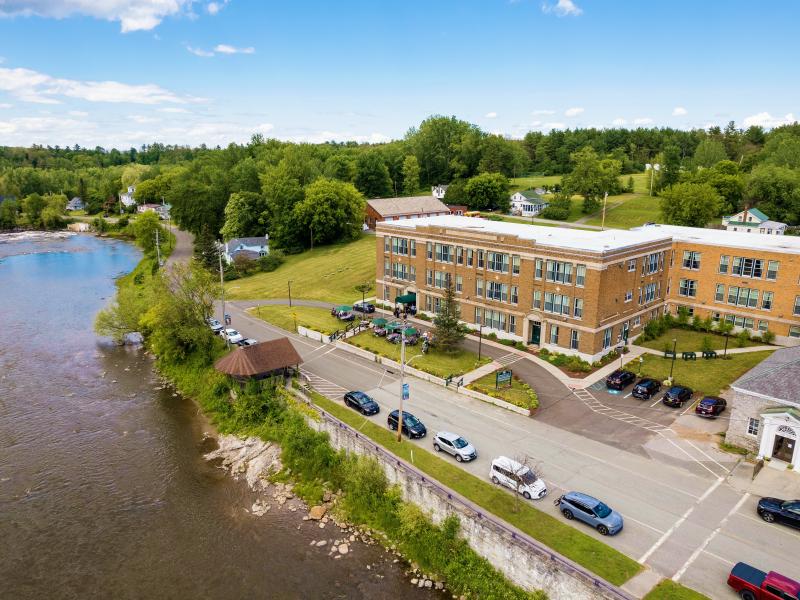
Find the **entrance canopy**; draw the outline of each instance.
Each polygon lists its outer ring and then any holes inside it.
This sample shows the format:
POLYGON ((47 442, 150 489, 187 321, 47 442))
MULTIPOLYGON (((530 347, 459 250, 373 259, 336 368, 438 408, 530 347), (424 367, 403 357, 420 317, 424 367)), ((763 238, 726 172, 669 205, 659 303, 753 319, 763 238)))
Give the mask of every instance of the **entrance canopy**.
POLYGON ((402 295, 395 298, 395 303, 406 304, 416 304, 416 293, 409 293, 402 295))

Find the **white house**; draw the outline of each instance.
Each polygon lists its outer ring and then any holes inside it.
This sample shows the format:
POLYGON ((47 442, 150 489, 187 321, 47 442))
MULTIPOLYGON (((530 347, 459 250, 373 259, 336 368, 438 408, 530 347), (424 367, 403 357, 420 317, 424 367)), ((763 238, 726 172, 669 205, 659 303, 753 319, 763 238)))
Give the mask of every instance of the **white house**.
POLYGON ((252 237, 234 238, 224 243, 224 257, 227 263, 232 263, 235 257, 240 254, 245 256, 254 260, 267 255, 269 251, 268 234, 263 237, 252 237))
POLYGON ((540 214, 550 204, 545 200, 536 192, 532 190, 525 191, 517 192, 511 195, 511 213, 520 216, 535 216, 540 214))
POLYGON ((722 223, 728 231, 738 231, 752 233, 760 233, 770 235, 784 235, 787 226, 786 223, 771 221, 768 216, 756 208, 747 208, 739 213, 729 216, 723 216, 722 223))
POLYGON ((432 192, 432 196, 433 196, 439 200, 443 200, 446 194, 446 192, 449 186, 440 184, 431 188, 432 192))
POLYGON ((74 197, 70 200, 69 200, 66 206, 66 211, 73 211, 84 210, 85 206, 83 200, 79 197, 74 197))
POLYGON ((119 199, 121 204, 126 208, 136 205, 136 201, 134 198, 135 190, 135 186, 128 186, 127 192, 119 195, 119 199))
POLYGON ((161 220, 166 220, 170 218, 171 205, 164 203, 161 204, 148 203, 137 206, 137 213, 155 212, 161 220))
POLYGON ((785 469, 791 464, 794 470, 800 472, 800 451, 797 446, 800 432, 800 345, 778 350, 730 385, 734 395, 731 405, 731 412, 726 438, 726 442, 744 447, 758 453, 758 457, 770 460, 770 465, 785 469))

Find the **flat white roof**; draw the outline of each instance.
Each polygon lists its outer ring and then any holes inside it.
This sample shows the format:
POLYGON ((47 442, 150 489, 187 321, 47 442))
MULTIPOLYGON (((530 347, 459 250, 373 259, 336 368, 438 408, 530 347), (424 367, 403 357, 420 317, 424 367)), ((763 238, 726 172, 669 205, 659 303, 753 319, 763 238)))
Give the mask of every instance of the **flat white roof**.
POLYGON ((690 243, 694 242, 709 245, 761 250, 775 252, 800 254, 800 236, 774 235, 712 229, 698 228, 656 224, 635 228, 631 231, 650 231, 668 235, 676 241, 690 243))
POLYGON ((539 244, 552 247, 600 253, 622 249, 639 244, 660 241, 671 241, 670 234, 651 231, 642 231, 611 229, 603 231, 591 231, 559 227, 539 226, 453 215, 437 216, 379 223, 379 227, 386 226, 408 228, 431 226, 457 229, 481 234, 512 235, 524 240, 534 240, 539 244))

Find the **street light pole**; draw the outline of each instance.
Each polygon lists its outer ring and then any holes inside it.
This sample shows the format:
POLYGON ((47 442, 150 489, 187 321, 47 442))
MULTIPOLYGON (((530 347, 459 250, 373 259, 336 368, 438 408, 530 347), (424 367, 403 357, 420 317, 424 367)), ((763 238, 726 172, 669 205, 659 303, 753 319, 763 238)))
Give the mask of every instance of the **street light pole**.
POLYGON ((401 435, 402 431, 403 413, 403 398, 405 390, 404 378, 405 360, 405 343, 406 317, 404 314, 401 336, 400 377, 401 388, 400 393, 400 398, 398 414, 397 435, 397 441, 400 442, 402 441, 401 435))
POLYGON ((727 358, 727 350, 729 335, 729 334, 726 330, 725 335, 725 339, 724 354, 723 358, 727 358))
POLYGON ((671 382, 673 376, 673 372, 676 356, 676 349, 677 339, 673 337, 673 343, 672 360, 669 378, 671 382))
POLYGON ((479 363, 481 359, 482 339, 482 320, 481 318, 481 322, 479 325, 479 339, 478 358, 479 363))

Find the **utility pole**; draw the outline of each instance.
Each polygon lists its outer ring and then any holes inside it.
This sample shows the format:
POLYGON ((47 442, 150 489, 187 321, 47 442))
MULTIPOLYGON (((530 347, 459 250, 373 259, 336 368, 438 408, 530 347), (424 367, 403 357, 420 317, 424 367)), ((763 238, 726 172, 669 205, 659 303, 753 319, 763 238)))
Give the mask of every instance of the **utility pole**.
POLYGON ((162 265, 162 262, 160 252, 160 246, 159 231, 160 225, 155 231, 156 245, 157 255, 157 259, 159 267, 163 266, 162 265))
POLYGON ((291 285, 291 280, 288 280, 288 286, 289 304, 290 309, 292 306, 291 285))
POLYGON ((407 321, 406 320, 406 315, 404 314, 401 336, 400 377, 401 389, 398 415, 397 436, 397 441, 401 442, 402 427, 403 419, 403 402, 405 391, 404 375, 405 361, 405 341, 406 343, 405 333, 407 321))
MULTIPOLYGON (((226 318, 225 305, 224 280, 223 272, 222 255, 222 249, 220 245, 218 248, 219 270, 221 289, 222 313, 222 323, 227 326, 226 318)), ((224 337, 228 348, 230 343, 226 334, 224 337)))

